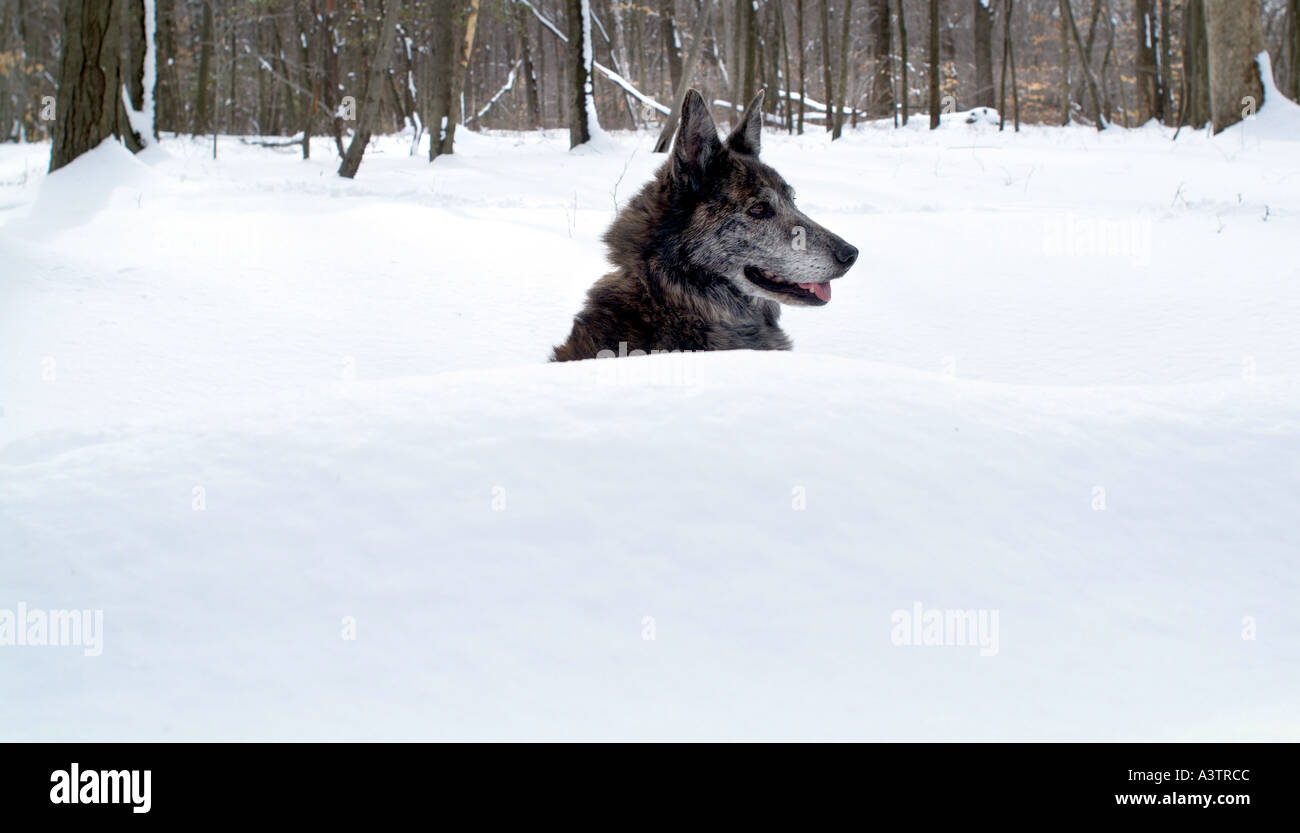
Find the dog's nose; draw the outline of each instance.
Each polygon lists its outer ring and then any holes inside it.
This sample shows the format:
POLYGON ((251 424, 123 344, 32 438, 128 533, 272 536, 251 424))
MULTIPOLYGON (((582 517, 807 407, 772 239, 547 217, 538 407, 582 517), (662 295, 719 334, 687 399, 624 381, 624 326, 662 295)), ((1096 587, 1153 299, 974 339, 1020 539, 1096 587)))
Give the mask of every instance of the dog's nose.
POLYGON ((836 248, 834 253, 837 260, 842 264, 848 266, 853 264, 857 259, 859 252, 857 248, 842 241, 836 248))

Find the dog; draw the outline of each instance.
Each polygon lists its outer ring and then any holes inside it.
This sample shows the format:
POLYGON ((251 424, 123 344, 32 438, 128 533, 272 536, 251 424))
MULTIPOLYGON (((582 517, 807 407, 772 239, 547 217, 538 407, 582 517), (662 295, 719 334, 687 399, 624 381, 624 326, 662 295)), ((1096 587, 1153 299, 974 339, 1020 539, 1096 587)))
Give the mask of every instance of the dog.
POLYGON ((789 350, 793 345, 779 325, 780 305, 823 306, 831 299, 830 281, 843 276, 855 263, 859 250, 803 214, 795 205, 793 190, 776 171, 759 160, 763 93, 757 95, 724 143, 703 99, 693 88, 687 92, 670 156, 647 185, 618 213, 603 238, 615 269, 593 285, 566 341, 553 349, 552 362, 625 355, 632 351, 663 352, 742 349, 789 350))

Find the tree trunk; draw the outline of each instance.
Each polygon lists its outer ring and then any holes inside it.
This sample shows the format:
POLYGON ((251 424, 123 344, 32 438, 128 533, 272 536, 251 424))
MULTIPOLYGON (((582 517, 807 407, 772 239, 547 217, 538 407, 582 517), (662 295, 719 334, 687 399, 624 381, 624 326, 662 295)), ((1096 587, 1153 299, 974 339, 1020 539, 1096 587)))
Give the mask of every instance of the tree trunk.
POLYGON ((317 11, 317 2, 313 0, 312 4, 313 16, 320 29, 321 41, 323 78, 320 84, 323 102, 330 115, 336 149, 340 158, 345 156, 343 141, 345 125, 340 110, 341 101, 339 95, 341 81, 339 63, 337 28, 337 17, 332 0, 327 0, 326 10, 323 16, 317 11))
POLYGON ((1070 58, 1070 53, 1066 6, 1069 0, 1059 0, 1058 4, 1060 63, 1061 78, 1059 91, 1061 111, 1061 125, 1068 126, 1071 122, 1071 100, 1069 74, 1070 58))
POLYGON ((892 58, 892 27, 890 9, 890 0, 870 0, 868 7, 868 40, 869 62, 871 69, 870 92, 870 110, 872 117, 892 116, 894 112, 894 99, 891 68, 892 58))
POLYGON ((1288 40, 1290 57, 1289 66, 1289 87, 1292 100, 1300 103, 1300 0, 1289 0, 1287 9, 1288 29, 1289 36, 1288 40))
POLYGON ((798 49, 799 99, 797 131, 801 136, 804 132, 806 84, 806 45, 804 37, 804 0, 796 0, 796 37, 798 41, 798 49))
POLYGON ((120 61, 122 0, 99 0, 93 3, 64 2, 63 54, 61 62, 50 166, 50 171, 57 170, 98 145, 109 136, 119 137, 133 153, 141 148, 140 139, 130 128, 123 99, 123 80, 120 61))
POLYGON ((1170 63, 1171 47, 1170 0, 1160 0, 1159 57, 1159 83, 1161 94, 1161 103, 1160 108, 1163 122, 1167 124, 1174 120, 1174 114, 1172 110, 1172 79, 1170 63))
POLYGON ((399 4, 398 0, 386 0, 374 54, 371 58, 366 76, 364 91, 355 132, 345 154, 338 172, 341 177, 354 178, 358 170, 378 116, 381 97, 391 61, 399 4))
POLYGON ((480 0, 470 0, 469 11, 466 19, 465 32, 460 48, 460 54, 455 66, 450 90, 445 135, 442 142, 441 153, 451 155, 454 151, 454 135, 458 124, 462 117, 462 105, 465 83, 476 32, 480 5, 480 0))
POLYGON ((1135 62, 1136 81, 1138 94, 1138 124, 1144 124, 1152 118, 1162 119, 1163 93, 1160 88, 1160 76, 1157 60, 1156 27, 1155 0, 1135 0, 1135 14, 1137 29, 1137 48, 1135 62))
POLYGON ((1263 104, 1263 88, 1256 56, 1265 50, 1259 0, 1204 0, 1208 54, 1210 105, 1213 127, 1215 134, 1240 121, 1263 104))
POLYGON ((155 126, 156 133, 168 129, 178 132, 182 129, 181 116, 179 111, 175 63, 176 53, 174 29, 175 23, 174 0, 157 0, 157 11, 158 71, 155 98, 156 115, 155 126))
POLYGON ((521 58, 523 63, 522 68, 524 74, 526 111, 528 116, 528 127, 535 128, 541 126, 541 111, 537 76, 534 65, 532 47, 527 24, 530 16, 522 5, 515 4, 516 20, 519 35, 521 58))
POLYGON ((236 43, 236 30, 233 18, 230 23, 229 43, 230 49, 230 63, 229 94, 225 104, 226 110, 226 129, 229 134, 235 133, 236 90, 237 66, 238 53, 236 43))
POLYGON ((785 8, 778 2, 774 5, 780 41, 780 45, 783 62, 785 120, 788 134, 794 134, 794 115, 792 91, 793 83, 789 51, 788 32, 785 20, 785 8))
POLYGON ((213 41, 213 18, 210 0, 204 0, 202 4, 202 19, 200 39, 200 53, 197 84, 194 127, 192 131, 193 135, 207 134, 209 130, 208 85, 208 78, 210 70, 213 41))
POLYGON ((940 124, 940 102, 939 7, 939 0, 929 0, 929 26, 928 49, 929 75, 929 89, 928 102, 930 119, 929 126, 931 130, 938 128, 940 124))
POLYGON ((674 19, 674 0, 660 0, 659 10, 660 33, 662 41, 662 47, 667 58, 670 76, 671 89, 676 90, 680 85, 683 70, 682 61, 674 19))
POLYGON ((842 129, 845 117, 845 111, 848 98, 848 77, 850 26, 852 7, 852 0, 846 0, 842 11, 841 26, 840 53, 839 58, 840 70, 838 87, 839 91, 838 104, 832 136, 832 140, 837 139, 842 135, 842 129))
POLYGON ((826 109, 825 118, 825 128, 828 132, 833 130, 833 104, 834 100, 832 78, 832 44, 830 36, 828 0, 821 0, 821 49, 823 57, 824 92, 824 101, 826 109))
POLYGON ((901 109, 901 122, 904 126, 908 123, 910 97, 907 35, 904 0, 898 0, 898 18, 900 58, 900 83, 899 98, 901 109))
POLYGON ((667 152, 676 130, 684 102, 700 59, 710 20, 712 4, 706 1, 701 6, 692 34, 692 40, 689 54, 683 66, 683 73, 674 97, 674 101, 671 112, 665 122, 653 151, 659 153, 667 152))
POLYGON ((1095 77, 1092 71, 1089 53, 1084 46, 1068 0, 1062 0, 1062 8, 1076 47, 1080 55, 1080 63, 1093 107, 1093 115, 1096 127, 1099 131, 1105 129, 1105 121, 1102 116, 1100 98, 1095 77))
POLYGON ((1012 32, 1012 20, 1014 9, 1014 0, 1004 0, 1003 9, 1003 48, 1001 74, 1001 88, 999 100, 999 130, 1004 130, 1006 119, 1006 103, 1008 68, 1010 71, 1010 76, 1014 110, 1015 130, 1019 131, 1020 117, 1012 32))
POLYGON ((428 107, 425 117, 425 123, 430 133, 429 161, 433 161, 442 151, 446 134, 451 100, 454 69, 455 30, 451 13, 451 0, 433 0, 431 60, 428 107))
POLYGON ((1210 121, 1208 62, 1204 0, 1190 0, 1184 12, 1184 27, 1182 56, 1183 66, 1179 125, 1199 128, 1210 121))
POLYGON ((975 68, 975 86, 973 98, 973 107, 994 107, 994 91, 992 50, 993 13, 990 0, 973 0, 975 68))
POLYGON ((568 115, 571 149, 591 140, 592 125, 596 120, 593 91, 591 28, 587 0, 566 0, 566 13, 568 28, 568 62, 571 74, 568 98, 568 115))

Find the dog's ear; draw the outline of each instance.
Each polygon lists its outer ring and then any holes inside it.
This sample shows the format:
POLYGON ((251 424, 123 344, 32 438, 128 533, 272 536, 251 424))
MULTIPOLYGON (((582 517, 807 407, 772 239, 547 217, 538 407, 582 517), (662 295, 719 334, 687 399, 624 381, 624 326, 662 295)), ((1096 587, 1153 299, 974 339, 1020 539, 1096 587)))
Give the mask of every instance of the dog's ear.
POLYGON ((673 167, 678 179, 689 184, 692 190, 698 189, 703 181, 704 172, 712 160, 722 149, 715 123, 703 98, 695 89, 690 89, 685 96, 680 117, 680 121, 673 148, 673 167))
POLYGON ((729 136, 726 142, 728 148, 738 153, 757 156, 760 152, 762 120, 762 105, 766 91, 760 90, 748 106, 740 121, 729 136))

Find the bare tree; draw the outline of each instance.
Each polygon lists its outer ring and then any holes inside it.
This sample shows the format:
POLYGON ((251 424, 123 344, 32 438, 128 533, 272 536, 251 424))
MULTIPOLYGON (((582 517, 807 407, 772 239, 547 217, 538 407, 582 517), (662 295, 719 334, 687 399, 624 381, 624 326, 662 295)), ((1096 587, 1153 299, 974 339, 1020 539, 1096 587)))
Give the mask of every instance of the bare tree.
POLYGON ((1008 70, 1010 70, 1011 89, 1013 100, 1015 131, 1020 132, 1020 113, 1012 32, 1012 22, 1014 10, 1014 0, 1003 0, 1003 50, 1001 72, 1001 86, 999 108, 999 130, 1004 130, 1006 119, 1006 105, 1008 70))
MULTIPOLYGON (((845 0, 845 5, 842 11, 839 64, 840 68, 838 88, 839 92, 838 103, 835 114, 832 139, 838 139, 842 134, 846 105, 848 98, 848 79, 849 57, 850 27, 852 8, 852 0, 845 0)), ((828 100, 828 118, 830 114, 828 100)))
POLYGON ((682 74, 682 61, 674 17, 674 0, 660 0, 659 11, 660 32, 663 52, 666 57, 669 71, 671 89, 675 90, 680 86, 682 74))
MULTIPOLYGON (((445 129, 440 150, 441 154, 452 154, 454 150, 454 140, 456 128, 462 117, 461 104, 478 22, 480 6, 480 0, 470 0, 465 26, 464 36, 460 45, 459 56, 452 73, 445 129)), ((588 56, 590 55, 589 46, 590 28, 588 24, 588 56)))
POLYGON ((196 98, 196 114, 192 131, 193 135, 206 134, 209 130, 209 104, 208 85, 213 44, 213 13, 209 0, 202 0, 202 24, 199 47, 200 53, 198 72, 196 98))
POLYGON ((1184 13, 1184 22, 1182 53, 1182 82, 1180 100, 1179 126, 1200 127, 1210 121, 1208 58, 1204 0, 1188 0, 1184 13))
POLYGON ((832 49, 830 33, 828 0, 821 0, 821 49, 823 57, 824 93, 826 112, 825 128, 828 132, 833 130, 832 110, 834 100, 832 78, 832 49))
POLYGON ((1067 25, 1080 56, 1080 63, 1093 107, 1094 124, 1099 131, 1105 129, 1105 120, 1102 114, 1101 104, 1095 77, 1091 68, 1089 53, 1082 43, 1077 25, 1073 15, 1069 0, 1061 0, 1061 8, 1063 17, 1067 25))
POLYGON ((655 153, 667 152, 678 124, 686 96, 690 88, 697 67, 699 63, 711 16, 711 3, 702 4, 692 32, 692 40, 689 54, 683 65, 683 72, 676 91, 672 109, 664 124, 654 148, 655 153))
POLYGON ((994 107, 994 92, 992 52, 993 12, 990 0, 972 0, 975 79, 974 93, 972 100, 974 106, 994 107))
POLYGON ((520 51, 524 75, 526 107, 529 118, 529 125, 535 127, 541 124, 541 110, 538 79, 534 64, 531 40, 528 33, 528 13, 521 5, 515 4, 515 16, 520 46, 520 51))
POLYGON ((898 0, 898 21, 900 52, 900 89, 898 94, 901 106, 901 121, 903 125, 907 124, 909 116, 909 102, 910 98, 907 31, 906 26, 904 0, 898 0))
POLYGON ((940 124, 940 52, 939 29, 939 12, 940 4, 939 0, 929 0, 929 31, 928 44, 929 88, 928 103, 930 119, 929 125, 931 130, 938 128, 940 124))
POLYGON ((378 116, 379 105, 385 79, 390 65, 399 6, 398 0, 385 0, 377 41, 366 78, 356 130, 345 154, 338 172, 340 176, 347 178, 355 177, 378 116))
POLYGON ((1289 88, 1292 99, 1300 102, 1300 0, 1288 0, 1287 13, 1287 40, 1289 59, 1289 88))
POLYGON ((1165 95, 1160 86, 1161 76, 1158 64, 1156 11, 1153 4, 1156 0, 1135 0, 1135 13, 1137 29, 1135 68, 1137 79, 1139 123, 1144 123, 1152 118, 1163 120, 1162 108, 1165 95))
POLYGON ((1161 96, 1160 110, 1163 122, 1168 123, 1175 119, 1172 110, 1172 94, 1171 45, 1170 0, 1160 0, 1159 21, 1158 55, 1159 65, 1159 84, 1161 96))
POLYGON ((869 91, 869 109, 873 117, 881 117, 894 111, 894 100, 890 69, 892 58, 890 0, 869 0, 867 32, 868 53, 871 75, 869 91))
POLYGON ((592 136, 592 126, 598 121, 594 108, 590 8, 584 0, 567 0, 566 7, 568 26, 568 61, 571 73, 568 116, 571 148, 589 142, 592 136))
POLYGON ((804 37, 804 0, 796 0, 796 37, 798 41, 799 51, 798 63, 799 85, 798 133, 802 135, 804 131, 804 125, 806 102, 806 45, 804 37))

